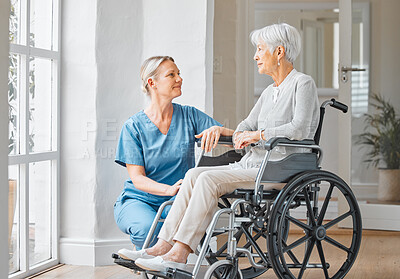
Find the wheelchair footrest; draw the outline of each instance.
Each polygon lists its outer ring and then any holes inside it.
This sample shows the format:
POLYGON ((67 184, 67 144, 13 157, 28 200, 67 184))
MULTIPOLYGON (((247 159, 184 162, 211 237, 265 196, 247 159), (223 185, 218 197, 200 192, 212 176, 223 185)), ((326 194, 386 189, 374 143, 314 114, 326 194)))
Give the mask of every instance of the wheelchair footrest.
POLYGON ((189 272, 184 270, 172 268, 168 268, 166 272, 147 271, 145 272, 148 274, 154 275, 159 277, 171 279, 191 279, 192 277, 192 273, 189 272))
POLYGON ((114 263, 115 263, 122 266, 136 271, 143 272, 144 270, 136 265, 134 261, 126 259, 125 259, 121 257, 117 254, 112 254, 112 258, 114 258, 114 263))
POLYGON ((154 275, 162 278, 179 279, 191 279, 193 274, 189 272, 184 270, 169 268, 166 272, 162 272, 152 271, 145 270, 136 265, 134 261, 120 257, 118 254, 112 254, 112 258, 114 258, 114 263, 138 272, 145 272, 148 274, 154 275))

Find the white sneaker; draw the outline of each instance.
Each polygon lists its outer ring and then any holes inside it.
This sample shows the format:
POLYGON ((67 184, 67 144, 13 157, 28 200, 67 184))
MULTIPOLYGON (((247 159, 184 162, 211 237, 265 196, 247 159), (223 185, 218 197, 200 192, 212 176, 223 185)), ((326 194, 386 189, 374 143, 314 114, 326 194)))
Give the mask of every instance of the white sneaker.
POLYGON ((147 254, 146 250, 143 249, 138 251, 129 250, 124 248, 125 249, 120 249, 117 254, 122 258, 124 259, 131 260, 135 261, 140 258, 147 259, 151 259, 155 257, 156 256, 154 256, 147 254))
POLYGON ((165 261, 160 255, 156 257, 150 259, 140 258, 135 261, 135 263, 137 266, 142 268, 146 270, 153 271, 166 272, 168 268, 174 268, 178 269, 185 270, 186 264, 182 263, 179 263, 171 261, 165 261))

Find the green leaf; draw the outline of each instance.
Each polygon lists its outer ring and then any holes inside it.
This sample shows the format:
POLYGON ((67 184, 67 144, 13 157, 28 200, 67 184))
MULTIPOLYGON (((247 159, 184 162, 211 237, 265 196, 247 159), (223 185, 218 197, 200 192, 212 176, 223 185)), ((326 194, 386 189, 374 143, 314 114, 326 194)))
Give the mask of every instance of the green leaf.
POLYGON ((371 99, 371 106, 375 108, 376 112, 373 114, 365 114, 365 122, 364 133, 355 136, 355 142, 360 145, 369 149, 370 151, 366 154, 368 158, 364 161, 371 165, 377 166, 384 164, 387 168, 394 169, 400 169, 400 120, 397 116, 395 109, 391 103, 378 94, 372 94, 371 99), (372 133, 370 131, 372 127, 372 133))

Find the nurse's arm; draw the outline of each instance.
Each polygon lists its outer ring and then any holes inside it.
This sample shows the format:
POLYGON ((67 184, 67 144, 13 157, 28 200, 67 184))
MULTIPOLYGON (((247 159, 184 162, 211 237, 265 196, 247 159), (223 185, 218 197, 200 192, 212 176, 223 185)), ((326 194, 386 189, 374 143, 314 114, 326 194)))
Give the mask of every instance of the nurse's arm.
POLYGON ((180 180, 173 185, 169 185, 157 182, 149 178, 145 174, 145 170, 143 166, 128 164, 126 164, 127 169, 130 177, 136 189, 152 194, 162 196, 174 196, 178 191, 183 180, 180 180))

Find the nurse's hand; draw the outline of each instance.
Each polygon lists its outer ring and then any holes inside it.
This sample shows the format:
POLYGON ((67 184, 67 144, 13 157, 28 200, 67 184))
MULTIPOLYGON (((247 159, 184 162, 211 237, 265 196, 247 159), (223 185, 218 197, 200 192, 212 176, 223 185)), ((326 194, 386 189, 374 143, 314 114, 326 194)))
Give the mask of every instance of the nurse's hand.
POLYGON ((179 190, 183 180, 181 178, 180 180, 176 182, 176 183, 171 186, 167 186, 166 195, 167 196, 175 196, 179 190))
POLYGON ((196 138, 202 138, 201 143, 201 148, 205 150, 205 152, 209 152, 210 151, 217 146, 221 133, 222 127, 217 126, 213 126, 203 131, 199 135, 195 135, 196 138))

